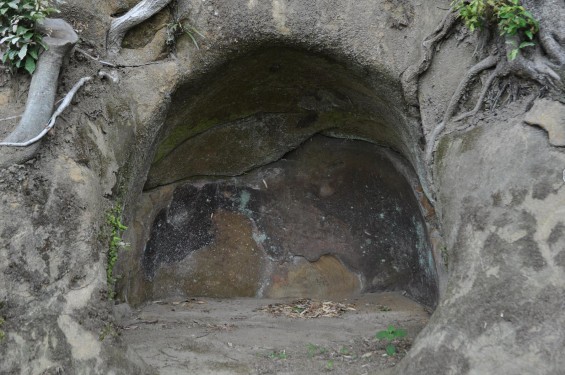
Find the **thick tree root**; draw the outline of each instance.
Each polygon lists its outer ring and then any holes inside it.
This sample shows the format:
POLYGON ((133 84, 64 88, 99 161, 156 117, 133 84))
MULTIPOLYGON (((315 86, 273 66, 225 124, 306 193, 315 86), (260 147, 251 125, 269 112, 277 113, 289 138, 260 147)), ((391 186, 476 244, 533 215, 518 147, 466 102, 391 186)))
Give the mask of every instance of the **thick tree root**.
POLYGON ((57 118, 70 104, 74 96, 79 89, 86 83, 92 80, 92 77, 85 77, 80 79, 66 95, 62 102, 52 116, 49 122, 45 127, 39 134, 32 138, 26 141, 20 142, 0 142, 0 146, 17 147, 26 147, 31 145, 37 142, 43 138, 54 126, 57 118))
POLYGON ((436 47, 441 41, 449 35, 452 28, 455 24, 457 20, 457 12, 449 11, 433 33, 426 37, 422 43, 422 57, 418 63, 411 66, 405 70, 401 77, 405 99, 410 106, 419 107, 418 94, 418 84, 419 78, 430 66, 432 62, 436 47))
POLYGON ((452 120, 457 122, 469 117, 476 115, 482 107, 483 104, 493 82, 500 76, 503 69, 500 69, 498 65, 497 67, 489 76, 484 84, 478 99, 474 108, 471 110, 459 115, 452 120))
POLYGON ((556 61, 558 65, 565 65, 565 51, 555 39, 551 33, 547 32, 540 32, 539 39, 542 46, 544 50, 547 54, 551 60, 556 61))
POLYGON ((121 48, 122 42, 128 30, 149 18, 161 10, 173 0, 143 0, 122 16, 112 21, 107 37, 107 51, 112 54, 117 54, 121 48))
MULTIPOLYGON (((17 143, 24 142, 40 133, 52 114, 60 68, 64 57, 77 42, 79 38, 71 26, 62 19, 45 19, 40 26, 48 36, 43 39, 49 48, 41 54, 37 65, 37 69, 32 78, 25 110, 18 125, 6 139, 6 143, 17 143)), ((32 147, 0 153, 0 167, 22 163, 32 158, 37 150, 37 144, 32 147)))
POLYGON ((428 163, 432 163, 433 154, 435 147, 436 141, 441 133, 443 132, 447 124, 452 118, 462 97, 470 84, 479 74, 488 69, 495 67, 498 62, 498 56, 491 55, 479 62, 470 69, 463 78, 452 96, 441 122, 432 131, 427 143, 425 158, 428 163))

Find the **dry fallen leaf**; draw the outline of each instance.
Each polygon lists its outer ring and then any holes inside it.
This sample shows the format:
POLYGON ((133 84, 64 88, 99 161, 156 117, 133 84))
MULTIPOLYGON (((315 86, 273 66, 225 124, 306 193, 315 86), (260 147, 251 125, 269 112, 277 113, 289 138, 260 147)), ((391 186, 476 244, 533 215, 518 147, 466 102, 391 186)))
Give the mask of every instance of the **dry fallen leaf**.
POLYGON ((275 316, 281 316, 281 315, 293 318, 308 318, 331 317, 337 317, 348 311, 355 311, 354 305, 350 304, 346 304, 330 301, 314 301, 310 299, 302 299, 286 304, 280 303, 274 304, 270 304, 259 309, 259 311, 267 312, 275 316))

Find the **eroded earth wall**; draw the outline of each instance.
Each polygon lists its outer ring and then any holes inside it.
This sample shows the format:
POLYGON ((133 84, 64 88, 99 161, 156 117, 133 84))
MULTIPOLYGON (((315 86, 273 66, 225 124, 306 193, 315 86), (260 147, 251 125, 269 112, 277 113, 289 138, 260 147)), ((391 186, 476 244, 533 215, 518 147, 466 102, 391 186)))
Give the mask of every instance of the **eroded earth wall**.
MULTIPOLYGON (((140 374, 148 371, 134 353, 122 346, 113 328, 106 276, 108 237, 106 211, 117 204, 125 207, 124 222, 130 225, 133 206, 141 193, 158 145, 166 133, 165 123, 176 88, 203 82, 202 77, 232 59, 263 47, 285 46, 325 56, 362 77, 368 88, 390 102, 389 112, 374 112, 374 119, 392 117, 399 126, 383 140, 410 162, 435 204, 449 255, 449 282, 429 325, 418 337, 412 350, 393 372, 400 374, 455 374, 518 373, 559 374, 565 366, 563 354, 565 333, 564 300, 564 149, 548 140, 547 120, 533 127, 522 122, 536 92, 529 91, 490 113, 480 112, 470 126, 441 139, 434 163, 430 167, 424 162, 423 149, 467 67, 471 66, 477 41, 461 32, 443 44, 430 71, 421 78, 418 110, 405 104, 399 76, 420 58, 422 40, 436 28, 448 8, 448 1, 372 0, 331 2, 325 1, 181 0, 176 11, 205 35, 198 50, 187 36, 180 38, 172 51, 166 45, 167 10, 151 23, 153 32, 133 34, 115 62, 126 67, 116 68, 119 84, 99 79, 82 92, 30 162, 0 170, 0 314, 5 321, 0 328, 6 337, 0 342, 0 374, 140 374)), ((80 30, 81 46, 93 56, 105 56, 105 36, 113 16, 129 9, 136 1, 96 1, 68 0, 60 5, 62 17, 80 30)), ((62 71, 59 89, 60 96, 82 76, 95 74, 101 69, 112 70, 79 53, 73 53, 62 71)), ((21 109, 21 96, 14 82, 1 87, 3 118, 21 109)), ((562 112, 556 111, 552 124, 563 124, 562 112)), ((563 95, 545 98, 555 104, 563 95)), ((368 140, 381 134, 374 129, 368 140)))

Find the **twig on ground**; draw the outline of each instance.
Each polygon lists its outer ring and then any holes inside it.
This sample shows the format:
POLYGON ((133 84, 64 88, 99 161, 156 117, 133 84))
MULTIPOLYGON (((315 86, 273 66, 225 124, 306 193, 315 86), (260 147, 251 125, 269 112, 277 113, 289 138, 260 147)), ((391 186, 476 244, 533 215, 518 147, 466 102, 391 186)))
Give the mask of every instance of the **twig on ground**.
POLYGON ((160 61, 155 61, 138 64, 127 65, 123 64, 116 64, 101 60, 98 58, 91 55, 85 51, 79 48, 75 48, 76 51, 93 60, 101 64, 102 65, 114 68, 134 68, 141 67, 149 65, 158 64, 162 62, 160 61))
POLYGON ((17 115, 9 117, 1 119, 0 120, 1 121, 6 121, 22 117, 22 115, 17 115))
POLYGON ((91 55, 85 51, 77 47, 75 50, 76 51, 93 60, 100 63, 100 64, 111 67, 116 67, 116 65, 109 62, 104 61, 99 58, 95 57, 91 55))

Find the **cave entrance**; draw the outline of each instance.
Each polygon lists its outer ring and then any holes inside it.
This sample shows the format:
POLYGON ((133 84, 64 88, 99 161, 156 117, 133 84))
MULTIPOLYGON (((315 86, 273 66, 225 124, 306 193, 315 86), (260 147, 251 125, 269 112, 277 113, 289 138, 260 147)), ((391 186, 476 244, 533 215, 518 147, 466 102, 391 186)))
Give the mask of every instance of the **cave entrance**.
POLYGON ((430 242, 422 203, 424 199, 412 168, 417 157, 419 135, 407 124, 399 88, 384 74, 369 74, 319 56, 284 48, 269 48, 237 59, 180 86, 173 98, 165 125, 158 141, 133 226, 130 230, 133 250, 121 264, 123 277, 118 284, 119 295, 132 304, 175 297, 290 297, 343 298, 365 292, 398 291, 423 304, 434 307, 438 299, 438 263, 430 242))
POLYGON ((384 355, 386 342, 375 340, 375 332, 392 325, 406 329, 409 341, 394 342, 401 354, 425 325, 438 300, 441 263, 430 240, 434 217, 415 172, 421 164, 418 127, 406 113, 399 84, 382 72, 373 74, 323 57, 286 48, 270 48, 235 59, 180 85, 174 94, 164 126, 153 148, 144 187, 127 234, 132 250, 122 255, 116 272, 122 275, 117 284, 118 298, 140 308, 121 321, 124 340, 151 365, 164 373, 324 373, 335 364, 341 374, 371 372, 393 365, 399 358, 384 355), (341 315, 342 319, 293 319, 307 312, 310 317, 341 315), (286 311, 294 318, 277 315, 286 311))

